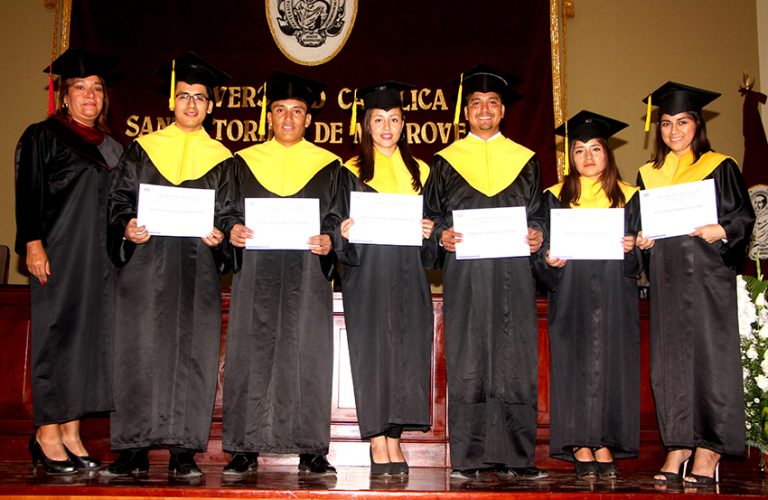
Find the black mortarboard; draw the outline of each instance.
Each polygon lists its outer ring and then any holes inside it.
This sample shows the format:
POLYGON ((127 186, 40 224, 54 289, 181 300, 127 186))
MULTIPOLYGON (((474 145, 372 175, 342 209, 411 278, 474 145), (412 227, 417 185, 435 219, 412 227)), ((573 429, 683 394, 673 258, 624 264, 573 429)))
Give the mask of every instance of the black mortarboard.
POLYGON ((174 110, 174 99, 176 82, 181 81, 191 85, 198 84, 205 86, 212 91, 214 87, 223 83, 231 79, 230 75, 202 58, 195 53, 190 51, 163 65, 158 71, 164 79, 170 79, 170 86, 169 109, 174 110))
POLYGON ((595 113, 586 110, 582 110, 555 129, 554 134, 565 137, 564 148, 565 152, 564 175, 568 176, 570 171, 569 160, 570 151, 569 144, 569 140, 576 140, 584 142, 597 137, 598 138, 607 139, 619 131, 627 127, 626 123, 595 113))
POLYGON ((565 136, 567 133, 570 140, 577 140, 585 142, 593 138, 600 138, 607 139, 628 126, 626 123, 586 110, 582 110, 572 117, 565 123, 556 128, 554 132, 556 135, 565 136))
POLYGON ((500 96, 503 102, 510 102, 515 96, 510 92, 509 87, 520 83, 521 79, 509 76, 504 74, 500 71, 483 64, 479 64, 464 73, 454 82, 459 87, 453 123, 457 128, 459 121, 461 108, 464 104, 467 97, 471 96, 474 92, 495 92, 500 96))
POLYGON ((43 72, 58 75, 63 79, 72 78, 76 77, 81 78, 95 75, 105 79, 110 70, 117 64, 117 59, 113 57, 86 51, 82 49, 69 48, 52 62, 50 66, 46 66, 43 70, 43 72))
POLYGON ((159 73, 166 79, 170 78, 175 82, 181 81, 191 84, 200 84, 210 88, 216 87, 231 79, 230 75, 199 56, 193 52, 188 52, 165 64, 160 68, 159 73), (171 75, 171 71, 175 71, 175 75, 171 75))
POLYGON ((702 108, 720 96, 720 93, 710 91, 670 81, 669 81, 651 93, 650 96, 643 99, 644 103, 659 107, 660 114, 664 114, 675 115, 679 113, 689 111, 700 112, 702 108))
POLYGON ((479 64, 463 73, 459 80, 455 81, 459 86, 464 88, 459 96, 459 100, 463 101, 474 92, 496 92, 504 101, 510 95, 509 90, 510 86, 520 83, 520 79, 511 77, 498 70, 483 64, 479 64))
POLYGON ((357 94, 362 99, 364 109, 379 109, 388 110, 394 108, 402 108, 405 100, 406 103, 410 102, 410 95, 406 93, 403 100, 400 92, 412 90, 415 86, 409 84, 393 81, 386 81, 358 90, 357 94))
POLYGON ((324 88, 325 84, 295 75, 279 71, 275 71, 270 79, 266 82, 266 97, 271 102, 287 99, 296 99, 304 101, 309 108, 313 103, 319 99, 324 88))

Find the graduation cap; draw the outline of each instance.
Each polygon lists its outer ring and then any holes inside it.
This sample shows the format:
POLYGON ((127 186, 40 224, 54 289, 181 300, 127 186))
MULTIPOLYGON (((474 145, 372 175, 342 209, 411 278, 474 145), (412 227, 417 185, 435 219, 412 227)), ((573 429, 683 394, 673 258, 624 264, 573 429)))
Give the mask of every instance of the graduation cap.
POLYGON ((176 81, 182 81, 190 85, 199 84, 205 86, 211 92, 214 87, 223 83, 231 79, 230 75, 202 58, 195 53, 190 51, 165 64, 160 68, 159 72, 163 77, 170 76, 170 86, 169 109, 174 110, 176 81))
POLYGON ((555 129, 554 134, 565 137, 565 142, 564 146, 565 154, 565 162, 564 175, 569 175, 569 139, 585 142, 591 139, 596 138, 607 139, 628 126, 626 123, 586 110, 582 110, 559 126, 555 129))
POLYGON ((68 48, 65 52, 60 55, 46 67, 42 71, 49 74, 49 115, 54 115, 54 94, 53 75, 59 75, 62 80, 73 78, 82 78, 90 76, 98 76, 106 80, 109 73, 118 62, 117 58, 80 49, 68 48))
POLYGON ((267 101, 272 102, 288 99, 297 99, 303 101, 309 109, 313 103, 319 99, 325 87, 323 83, 281 71, 275 71, 271 77, 264 84, 262 88, 261 111, 259 126, 259 136, 263 138, 266 134, 266 123, 267 101))
POLYGON ((415 88, 413 85, 395 81, 384 81, 355 91, 353 96, 352 111, 352 115, 350 125, 350 135, 354 135, 357 118, 357 113, 358 95, 360 96, 363 107, 366 111, 372 109, 378 109, 389 110, 395 108, 403 108, 404 104, 410 104, 410 96, 407 92, 403 97, 400 92, 406 92, 415 88))
POLYGON ((510 86, 517 85, 523 81, 519 78, 509 76, 498 70, 484 64, 478 64, 469 70, 461 74, 460 78, 454 81, 459 87, 454 118, 454 125, 458 126, 460 114, 460 110, 465 100, 475 92, 495 92, 500 96, 503 102, 507 102, 513 98, 514 94, 509 90, 510 86))
POLYGON ((309 107, 320 98, 322 92, 325 87, 325 84, 299 76, 279 71, 275 71, 272 76, 266 83, 266 98, 271 102, 288 99, 297 99, 303 101, 309 107))
POLYGON ((664 114, 675 115, 682 112, 692 111, 697 113, 701 112, 702 108, 720 96, 720 93, 710 91, 670 81, 669 81, 654 91, 641 102, 647 103, 647 111, 645 131, 649 131, 650 127, 651 106, 659 106, 659 114, 664 114))
POLYGON ((394 108, 403 108, 404 101, 411 102, 407 93, 404 100, 401 95, 401 92, 412 90, 416 86, 396 81, 385 81, 359 90, 358 93, 363 102, 363 106, 365 110, 374 109, 379 109, 388 110, 394 108))

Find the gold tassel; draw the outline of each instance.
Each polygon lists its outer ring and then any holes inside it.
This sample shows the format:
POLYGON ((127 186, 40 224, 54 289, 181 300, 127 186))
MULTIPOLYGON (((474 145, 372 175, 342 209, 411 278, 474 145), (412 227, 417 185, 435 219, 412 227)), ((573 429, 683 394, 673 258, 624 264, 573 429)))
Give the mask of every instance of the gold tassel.
POLYGON ((267 103, 267 83, 265 82, 263 86, 263 93, 261 101, 261 110, 259 122, 259 127, 258 131, 260 139, 264 140, 267 132, 266 127, 267 103))
POLYGON ((174 112, 175 106, 175 58, 172 62, 171 75, 170 92, 169 105, 169 109, 174 112))
POLYGON ((649 95, 647 101, 647 111, 645 124, 644 131, 649 133, 650 129, 651 118, 652 104, 652 100, 651 95, 649 95))
POLYGON ((570 172, 569 163, 569 154, 570 154, 569 150, 568 127, 568 123, 566 119, 565 126, 565 133, 564 148, 565 152, 564 165, 564 177, 568 176, 570 172))
POLYGON ((462 101, 463 85, 463 73, 461 73, 456 106, 455 110, 453 123, 454 125, 454 135, 456 141, 459 137, 459 122, 461 106, 462 101))
POLYGON ((351 120, 349 130, 349 136, 355 136, 357 117, 357 89, 355 89, 353 95, 353 100, 351 114, 351 120))

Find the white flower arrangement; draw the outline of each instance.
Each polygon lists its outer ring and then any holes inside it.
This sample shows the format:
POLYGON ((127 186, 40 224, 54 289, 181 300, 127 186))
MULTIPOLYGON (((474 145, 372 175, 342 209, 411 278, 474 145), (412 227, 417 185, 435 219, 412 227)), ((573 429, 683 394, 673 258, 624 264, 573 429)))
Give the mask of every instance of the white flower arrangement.
POLYGON ((757 278, 750 276, 737 276, 737 285, 738 309, 744 383, 746 430, 746 441, 748 445, 756 447, 764 454, 768 453, 768 302, 765 297, 768 281, 764 282, 758 266, 757 278))

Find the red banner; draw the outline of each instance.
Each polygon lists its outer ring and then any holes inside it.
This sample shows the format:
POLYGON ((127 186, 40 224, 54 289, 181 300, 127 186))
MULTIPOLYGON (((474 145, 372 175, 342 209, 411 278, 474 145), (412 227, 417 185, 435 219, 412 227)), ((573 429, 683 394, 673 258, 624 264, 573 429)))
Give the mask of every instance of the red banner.
POLYGON ((549 19, 549 1, 543 0, 512 1, 508 0, 402 0, 343 2, 338 0, 221 2, 206 0, 105 2, 101 0, 73 0, 70 46, 112 54, 122 59, 110 88, 110 119, 113 135, 124 144, 140 134, 154 131, 170 122, 171 114, 167 107, 168 91, 156 69, 182 53, 192 50, 234 76, 228 84, 216 90, 217 109, 208 131, 235 152, 256 142, 260 107, 256 91, 276 68, 327 83, 324 105, 313 112, 313 121, 307 137, 347 160, 357 149, 348 133, 353 89, 384 80, 397 80, 414 84, 413 103, 406 111, 407 131, 414 153, 425 161, 453 140, 452 126, 457 88, 453 82, 461 72, 481 62, 524 79, 514 90, 522 97, 506 105, 506 118, 502 126, 504 135, 536 151, 542 166, 542 186, 556 183, 549 19), (300 34, 302 43, 321 43, 323 36, 334 37, 335 51, 325 62, 304 65, 277 43, 278 37, 299 39, 298 26, 311 27, 300 34), (300 3, 306 16, 286 16, 286 7, 296 10, 300 3), (357 6, 354 17, 343 11, 343 4, 357 6))

